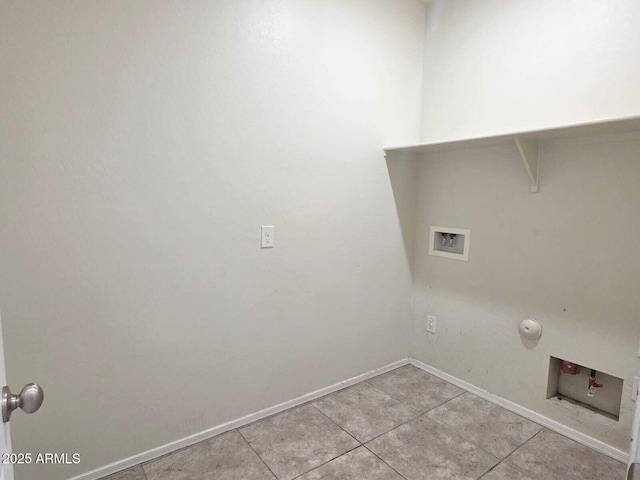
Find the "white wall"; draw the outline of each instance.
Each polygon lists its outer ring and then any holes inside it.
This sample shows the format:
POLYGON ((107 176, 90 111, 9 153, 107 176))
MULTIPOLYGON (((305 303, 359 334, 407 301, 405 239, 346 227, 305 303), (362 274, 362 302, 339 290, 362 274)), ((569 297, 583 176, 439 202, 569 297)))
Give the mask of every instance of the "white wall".
POLYGON ((422 139, 426 141, 489 135, 497 133, 519 131, 638 114, 640 110, 640 32, 638 25, 640 2, 633 0, 535 0, 434 0, 429 7, 425 48, 422 139))
POLYGON ((36 416, 16 414, 11 422, 16 452, 79 452, 83 461, 78 467, 19 468, 18 479, 62 479, 166 443, 405 357, 409 347, 411 273, 381 145, 415 140, 419 133, 425 7, 412 0, 138 1, 2 1, 0 5, 0 293, 9 382, 14 390, 35 379, 45 387, 46 403, 36 416), (259 225, 276 225, 276 249, 259 250, 259 225))
POLYGON ((515 145, 433 154, 419 165, 415 260, 415 304, 413 356, 422 361, 627 452, 635 405, 630 401, 633 378, 640 370, 636 356, 640 334, 640 298, 638 288, 640 265, 640 224, 637 220, 640 201, 640 133, 546 142, 541 155, 540 194, 529 194, 528 181, 515 145), (546 400, 549 356, 570 360, 624 379, 623 397, 619 422, 561 407, 546 400), (429 225, 471 228, 470 259, 466 262, 428 255, 429 225), (533 315, 543 326, 543 334, 536 346, 521 341, 517 328, 520 318, 533 315), (431 335, 425 332, 427 313, 437 316, 437 334, 431 335))
MULTIPOLYGON (((531 195, 515 146, 434 154, 420 164, 416 231, 414 341, 413 354, 416 358, 626 451, 628 447, 632 409, 629 398, 632 378, 638 371, 637 351, 640 334, 640 300, 637 294, 639 265, 637 207, 640 203, 639 137, 631 135, 550 143, 543 145, 540 194, 531 195), (573 360, 625 379, 620 423, 602 423, 550 406, 545 399, 549 355, 573 360), (472 229, 471 257, 468 263, 428 256, 428 231, 430 224, 472 229), (544 336, 535 349, 522 344, 516 332, 517 320, 531 314, 544 323, 544 336), (434 337, 425 335, 423 322, 427 312, 438 316, 438 334, 434 337)), ((565 1, 435 0, 429 4, 425 42, 422 141, 433 141, 521 131, 640 114, 640 28, 640 3, 631 0, 565 1)))

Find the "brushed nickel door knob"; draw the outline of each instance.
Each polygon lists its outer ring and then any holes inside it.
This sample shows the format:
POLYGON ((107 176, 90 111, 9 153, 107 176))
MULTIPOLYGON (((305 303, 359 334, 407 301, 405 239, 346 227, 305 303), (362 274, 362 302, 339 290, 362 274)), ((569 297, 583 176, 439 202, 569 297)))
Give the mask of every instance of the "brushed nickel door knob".
POLYGON ((26 413, 29 414, 36 412, 41 406, 44 400, 44 393, 42 388, 35 383, 31 383, 24 386, 19 394, 12 394, 8 386, 4 386, 2 392, 1 405, 3 422, 9 422, 12 413, 15 409, 20 408, 26 413))

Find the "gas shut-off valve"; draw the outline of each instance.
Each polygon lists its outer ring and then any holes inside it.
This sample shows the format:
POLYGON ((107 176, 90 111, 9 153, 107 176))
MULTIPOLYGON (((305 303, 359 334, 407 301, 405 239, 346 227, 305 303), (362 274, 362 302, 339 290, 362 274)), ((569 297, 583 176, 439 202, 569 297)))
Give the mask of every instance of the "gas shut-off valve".
MULTIPOLYGON (((590 373, 589 377, 587 395, 589 397, 594 397, 597 390, 598 389, 603 387, 603 384, 597 383, 596 378, 597 373, 595 369, 590 369, 590 373)), ((561 371, 566 374, 573 375, 577 375, 579 371, 580 366, 574 363, 568 361, 562 360, 561 363, 561 371)))
POLYGON ((596 372, 593 368, 592 370, 591 368, 589 380, 589 385, 587 395, 590 397, 594 397, 597 389, 601 388, 604 386, 603 385, 596 382, 596 372))

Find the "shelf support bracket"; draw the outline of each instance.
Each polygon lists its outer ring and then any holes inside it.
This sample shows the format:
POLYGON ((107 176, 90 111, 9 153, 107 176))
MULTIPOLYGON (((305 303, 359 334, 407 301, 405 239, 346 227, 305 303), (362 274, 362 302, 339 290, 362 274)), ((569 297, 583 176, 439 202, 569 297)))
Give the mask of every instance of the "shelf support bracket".
POLYGON ((535 193, 539 192, 538 174, 539 176, 539 148, 538 141, 526 141, 515 135, 514 139, 519 152, 530 182, 530 192, 535 193))

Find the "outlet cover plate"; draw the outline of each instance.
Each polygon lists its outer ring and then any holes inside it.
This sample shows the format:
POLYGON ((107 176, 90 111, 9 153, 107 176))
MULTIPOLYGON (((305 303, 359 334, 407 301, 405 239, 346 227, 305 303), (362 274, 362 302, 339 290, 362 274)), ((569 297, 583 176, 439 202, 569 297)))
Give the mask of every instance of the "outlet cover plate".
POLYGON ((274 226, 270 225, 271 226, 261 226, 261 248, 273 248, 275 243, 274 230, 274 226))

